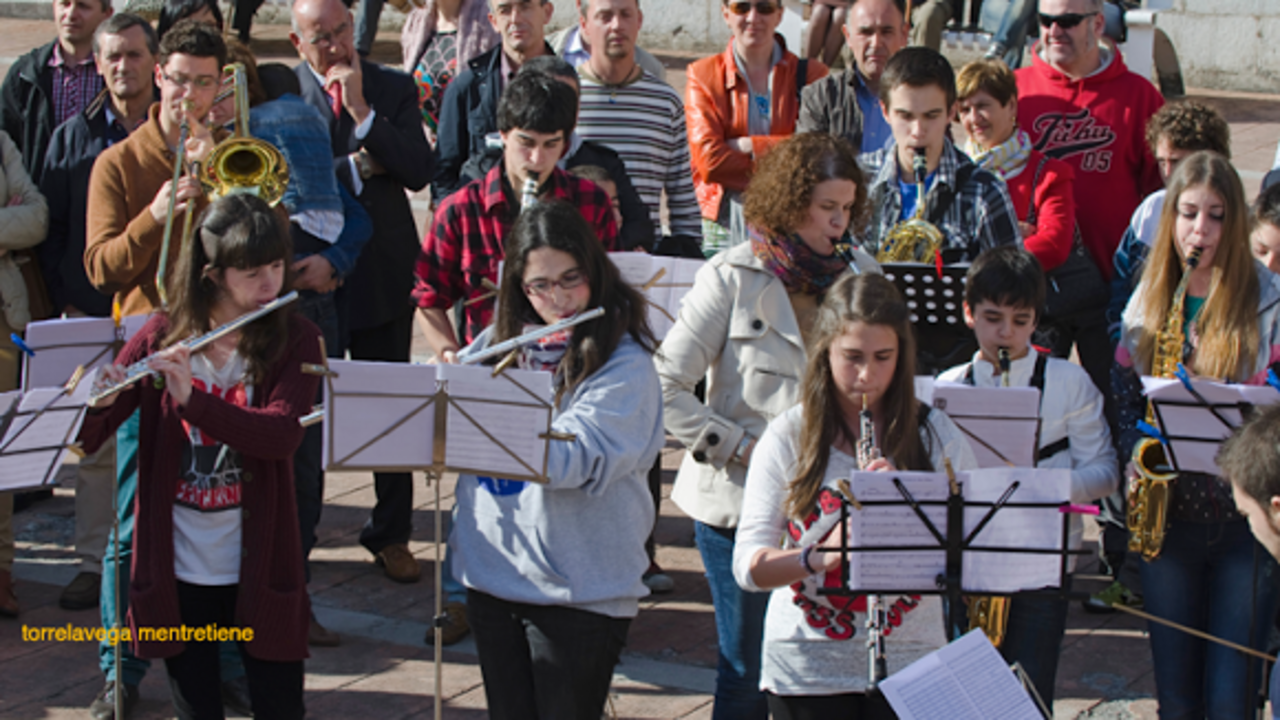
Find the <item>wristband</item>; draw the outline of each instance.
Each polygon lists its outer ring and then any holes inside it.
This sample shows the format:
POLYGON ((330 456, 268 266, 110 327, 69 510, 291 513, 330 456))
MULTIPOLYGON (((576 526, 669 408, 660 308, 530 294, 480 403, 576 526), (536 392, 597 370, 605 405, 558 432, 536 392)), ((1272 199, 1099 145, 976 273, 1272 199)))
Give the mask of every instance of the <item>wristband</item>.
POLYGON ((801 565, 809 575, 815 575, 818 571, 812 568, 809 561, 812 552, 815 546, 813 543, 803 548, 800 555, 800 563, 801 565))

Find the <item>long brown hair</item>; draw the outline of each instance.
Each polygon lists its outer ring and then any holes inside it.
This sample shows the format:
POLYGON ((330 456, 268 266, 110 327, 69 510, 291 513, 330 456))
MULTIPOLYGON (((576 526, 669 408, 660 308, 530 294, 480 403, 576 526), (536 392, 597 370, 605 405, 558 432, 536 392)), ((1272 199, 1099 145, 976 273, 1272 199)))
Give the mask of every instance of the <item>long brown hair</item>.
POLYGON ((587 277, 590 290, 589 307, 603 307, 606 312, 602 317, 576 325, 567 351, 560 365, 564 380, 557 389, 556 402, 606 363, 627 332, 651 354, 658 344, 648 324, 645 299, 639 292, 621 279, 618 269, 609 259, 594 231, 575 207, 560 201, 543 201, 521 211, 506 242, 504 268, 499 291, 494 343, 520 336, 525 323, 543 323, 523 290, 528 254, 544 247, 571 254, 587 277))
MULTIPOLYGON (((220 290, 215 278, 228 268, 244 270, 283 260, 285 264, 284 281, 279 295, 289 291, 293 250, 289 232, 276 214, 263 200, 249 194, 235 194, 217 200, 203 212, 192 238, 181 250, 171 282, 170 295, 175 300, 169 310, 170 330, 163 343, 167 346, 207 332, 212 329, 211 311, 217 301, 220 290)), ((260 383, 282 352, 288 332, 289 307, 284 307, 242 328, 236 350, 247 364, 249 382, 260 383)))
POLYGON ((919 405, 914 395, 915 345, 909 310, 895 286, 881 275, 845 275, 829 289, 819 310, 808 351, 808 362, 801 390, 802 416, 796 473, 790 485, 785 510, 790 517, 800 519, 809 514, 817 501, 830 458, 830 449, 842 436, 851 447, 857 442, 854 432, 845 421, 831 369, 830 350, 834 342, 855 322, 892 328, 898 339, 898 352, 893 378, 882 400, 885 428, 884 437, 879 439, 881 452, 899 468, 906 470, 933 470, 929 449, 921 440, 919 425, 919 405))
POLYGON ((1198 320, 1199 340, 1192 362, 1194 373, 1208 377, 1240 380, 1252 374, 1260 339, 1257 311, 1260 289, 1249 244, 1250 218, 1241 181, 1228 160, 1217 153, 1202 151, 1188 156, 1178 166, 1170 180, 1156 236, 1134 297, 1139 303, 1138 352, 1134 362, 1140 370, 1150 370, 1153 364, 1157 334, 1163 326, 1177 285, 1182 276, 1184 259, 1175 239, 1180 195, 1189 188, 1204 186, 1216 194, 1225 205, 1221 236, 1214 254, 1210 287, 1198 320))

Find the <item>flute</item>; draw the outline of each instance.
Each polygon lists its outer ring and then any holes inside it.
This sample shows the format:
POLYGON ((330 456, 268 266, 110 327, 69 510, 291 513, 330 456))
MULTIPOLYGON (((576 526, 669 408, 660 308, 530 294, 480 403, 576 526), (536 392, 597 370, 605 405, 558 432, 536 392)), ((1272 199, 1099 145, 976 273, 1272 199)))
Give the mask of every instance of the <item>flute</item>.
MULTIPOLYGON (((185 346, 194 354, 219 339, 272 312, 299 299, 297 291, 293 291, 255 310, 245 314, 204 334, 171 347, 185 346)), ((155 355, 151 355, 128 366, 125 370, 126 375, 124 379, 109 387, 97 390, 90 395, 89 402, 91 407, 107 397, 128 387, 145 378, 160 375, 149 367, 149 362, 155 355)))
POLYGON ((489 359, 503 355, 542 338, 601 316, 606 312, 603 307, 597 307, 583 312, 576 315, 497 344, 459 361, 463 365, 477 364, 489 359))

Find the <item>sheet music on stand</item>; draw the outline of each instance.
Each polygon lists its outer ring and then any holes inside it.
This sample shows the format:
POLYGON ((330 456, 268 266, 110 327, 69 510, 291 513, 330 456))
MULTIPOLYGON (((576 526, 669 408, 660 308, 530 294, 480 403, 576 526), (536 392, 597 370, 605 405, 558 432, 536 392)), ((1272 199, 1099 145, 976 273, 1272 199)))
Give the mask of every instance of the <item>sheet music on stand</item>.
POLYGON ((618 269, 624 281, 640 290, 649 302, 649 319, 651 327, 659 340, 663 339, 674 325, 684 296, 692 289, 698 270, 705 264, 704 260, 677 257, 657 256, 636 252, 613 252, 608 255, 618 269))
POLYGON ((94 373, 84 375, 71 394, 65 394, 62 387, 39 388, 25 392, 16 391, 0 394, 0 492, 37 488, 53 482, 69 448, 75 441, 83 421, 94 373))
POLYGON ((940 277, 937 265, 918 263, 887 263, 882 265, 883 274, 899 289, 911 312, 912 323, 921 330, 944 327, 959 329, 964 329, 963 308, 965 279, 968 269, 968 264, 957 264, 943 265, 940 277))
POLYGON ((1252 407, 1269 405, 1280 401, 1280 391, 1268 385, 1257 386, 1219 383, 1202 379, 1191 379, 1190 383, 1198 398, 1178 378, 1159 378, 1142 376, 1144 392, 1153 404, 1158 428, 1168 440, 1169 460, 1177 470, 1220 474, 1215 459, 1220 445, 1244 420, 1244 411, 1252 407))
MULTIPOLYGON (((117 330, 111 318, 84 317, 80 318, 59 318, 30 322, 24 333, 24 341, 36 354, 34 358, 23 356, 22 388, 26 390, 38 388, 59 386, 67 382, 79 365, 90 371, 114 360, 117 330)), ((125 317, 121 322, 119 342, 127 342, 151 316, 140 315, 125 317)))
POLYGON ((946 413, 966 437, 981 468, 996 467, 1034 467, 1036 464, 1041 422, 1039 415, 1040 391, 1033 387, 976 387, 964 384, 936 382, 932 391, 932 406, 946 413))
POLYGON ((941 717, 950 720, 1044 720, 1045 716, 998 652, 981 630, 976 629, 924 657, 881 682, 879 687, 900 720, 936 720, 941 717))
POLYGON ((552 439, 553 394, 551 373, 506 369, 495 375, 493 366, 423 365, 332 360, 325 381, 325 422, 323 457, 326 471, 420 471, 434 468, 546 483, 547 445, 552 439))
POLYGON ((993 468, 955 474, 964 494, 963 528, 948 527, 949 482, 945 473, 909 472, 855 472, 850 479, 850 489, 862 507, 849 509, 848 591, 858 593, 939 592, 938 578, 947 574, 948 533, 957 532, 963 536, 960 576, 963 593, 1006 593, 1060 586, 1068 554, 1066 516, 1059 508, 1070 499, 1070 471, 1027 468, 993 468), (905 500, 898 484, 911 496, 911 502, 905 500), (1000 508, 992 513, 992 505, 1002 501, 1000 508), (919 515, 927 516, 932 529, 919 515))

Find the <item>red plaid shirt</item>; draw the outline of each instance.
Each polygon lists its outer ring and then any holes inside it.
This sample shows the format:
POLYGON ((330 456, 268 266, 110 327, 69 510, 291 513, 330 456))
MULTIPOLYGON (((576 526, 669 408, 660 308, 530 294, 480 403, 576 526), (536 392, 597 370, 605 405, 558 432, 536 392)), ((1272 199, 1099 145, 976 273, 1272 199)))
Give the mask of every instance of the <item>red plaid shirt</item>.
MULTIPOLYGON (((503 188, 503 166, 500 162, 483 178, 470 183, 444 200, 436 211, 431 228, 425 239, 415 268, 416 282, 412 297, 418 307, 448 309, 461 299, 471 299, 488 293, 481 281, 498 282, 498 264, 503 258, 504 243, 512 223, 512 209, 503 188)), ((616 248, 617 230, 608 196, 593 182, 571 176, 557 168, 551 174, 549 196, 567 202, 578 208, 609 251, 616 248)), ((468 344, 492 321, 494 298, 464 307, 465 319, 462 342, 468 344)))
POLYGON ((60 43, 55 42, 48 66, 54 69, 52 80, 53 102, 55 118, 55 127, 84 110, 104 87, 104 82, 99 74, 92 54, 76 64, 70 64, 63 58, 60 43))

